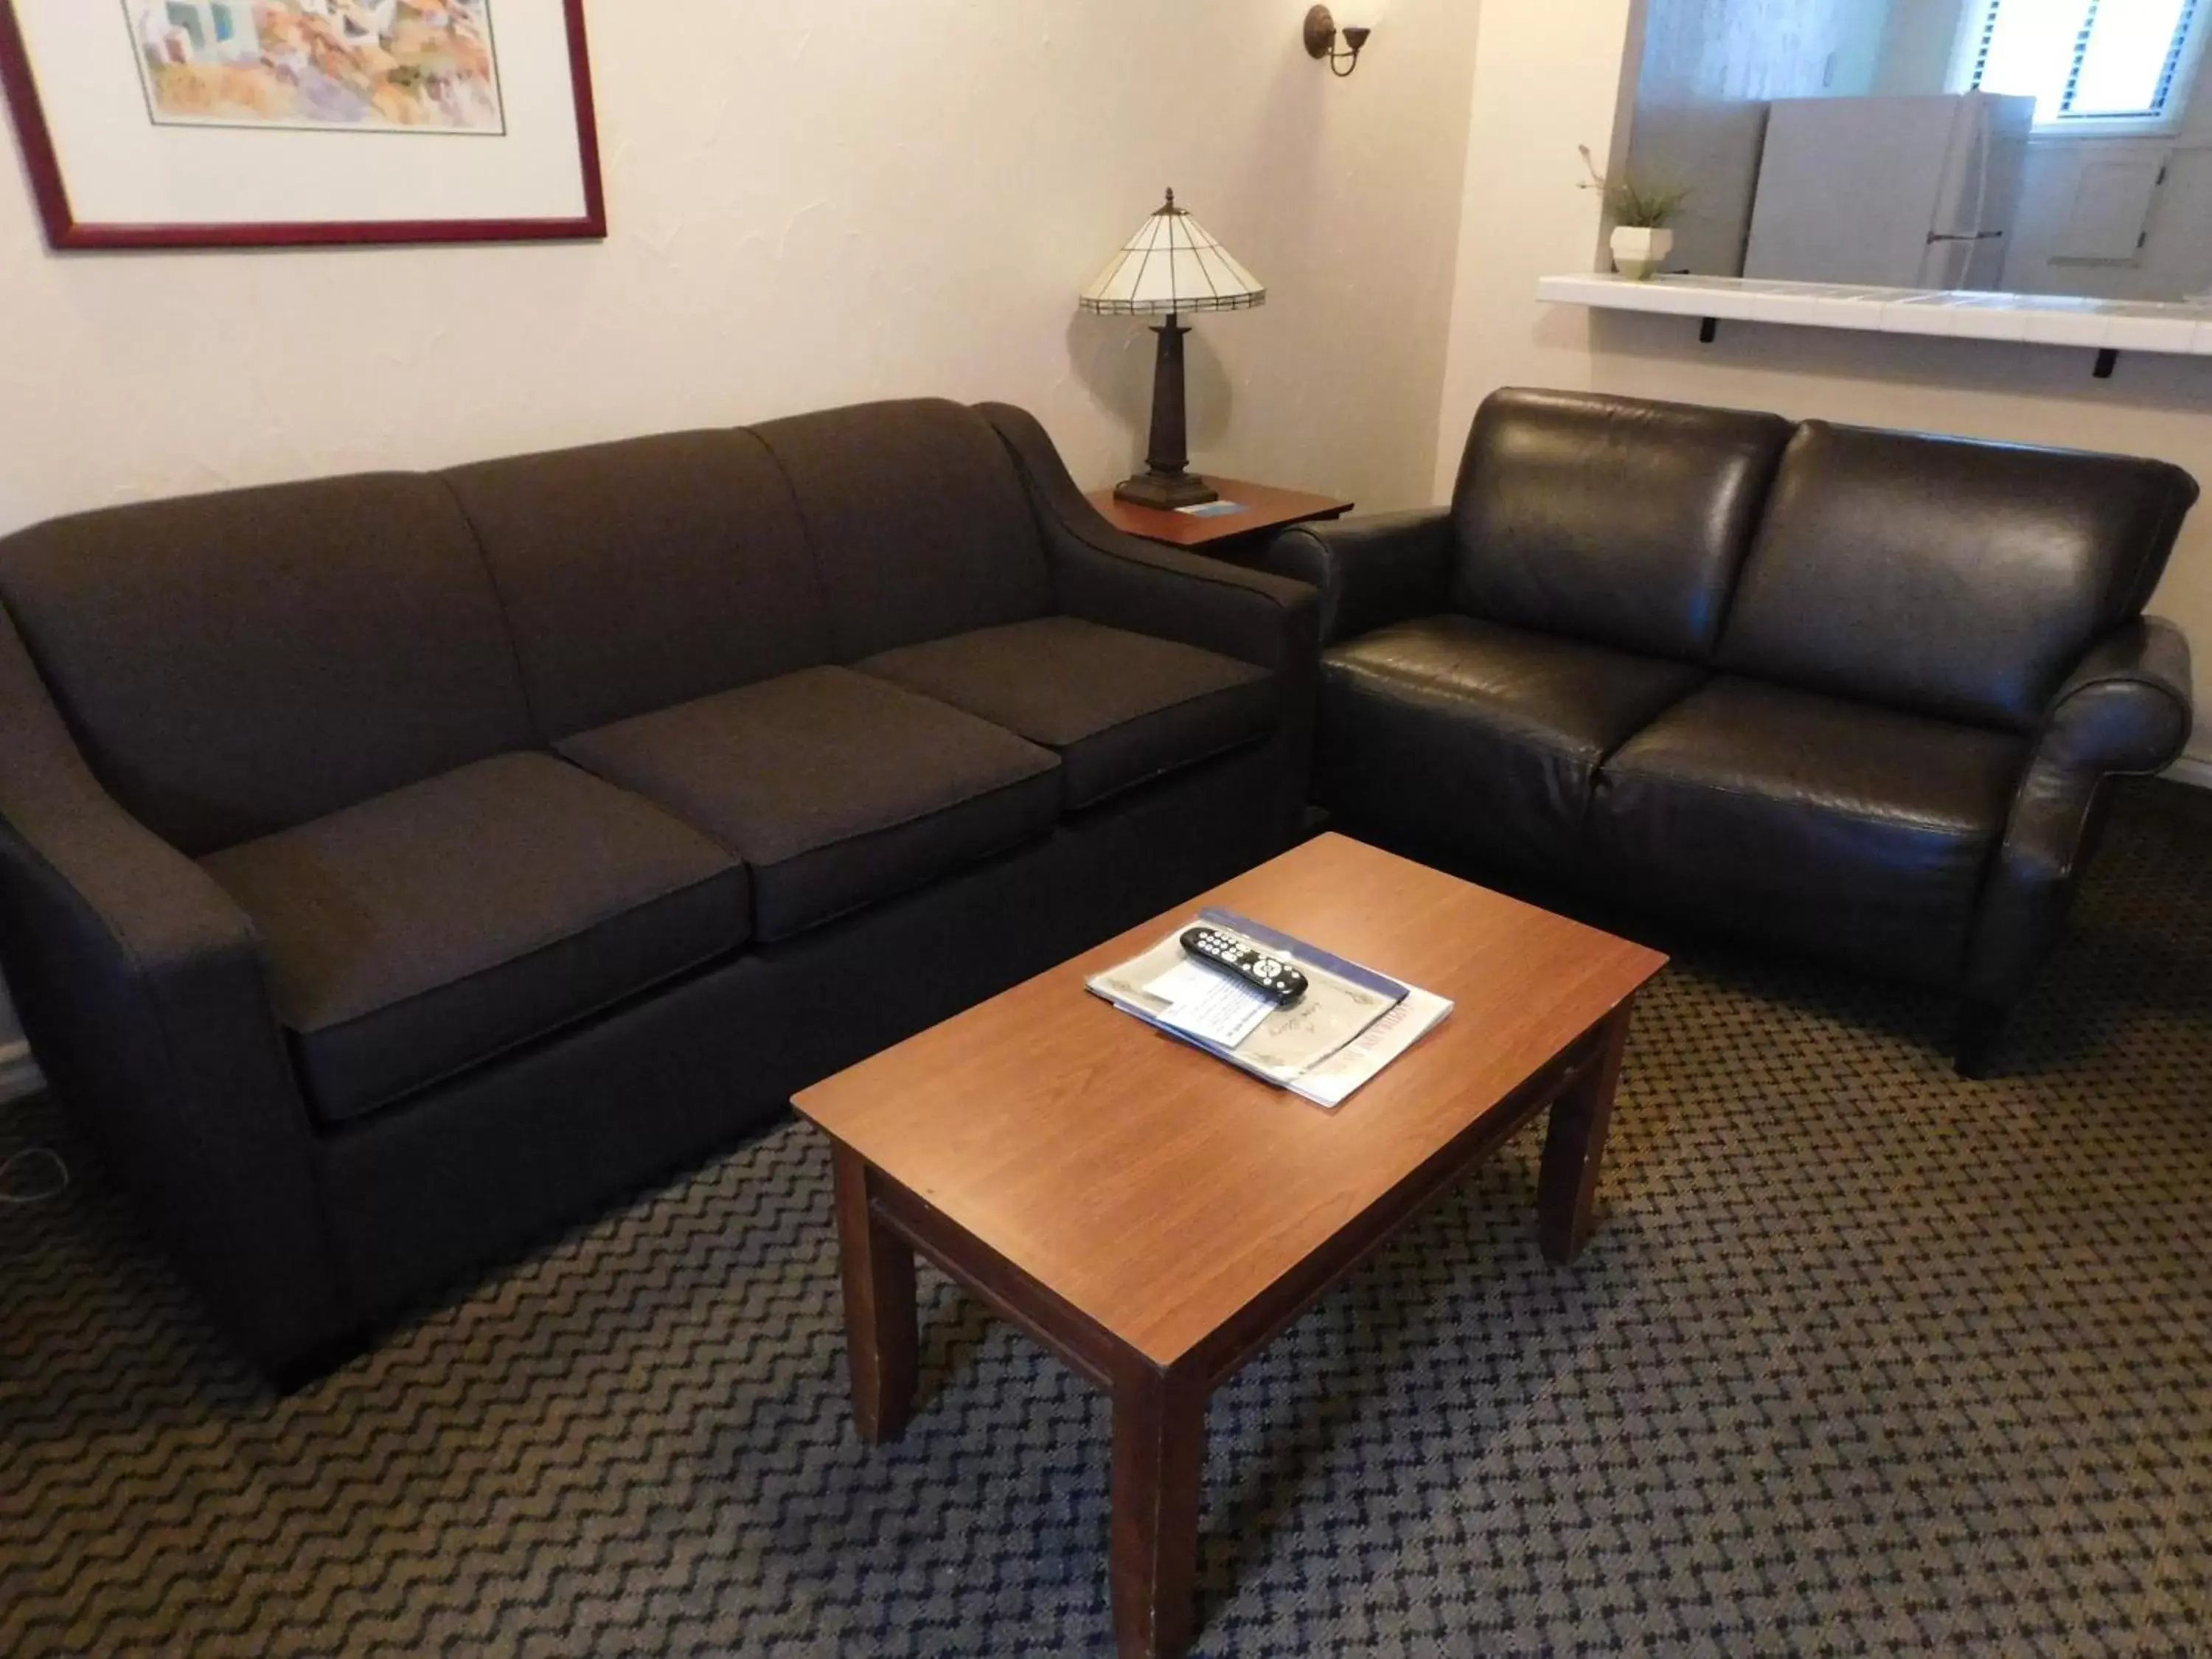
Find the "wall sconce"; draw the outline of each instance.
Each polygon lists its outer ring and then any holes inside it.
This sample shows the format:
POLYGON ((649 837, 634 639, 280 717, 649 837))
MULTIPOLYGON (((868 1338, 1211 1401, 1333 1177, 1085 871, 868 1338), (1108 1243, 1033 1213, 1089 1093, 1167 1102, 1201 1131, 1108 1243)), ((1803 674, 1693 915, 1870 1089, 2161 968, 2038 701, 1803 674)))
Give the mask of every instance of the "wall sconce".
POLYGON ((1356 67, 1360 53, 1373 31, 1367 26, 1348 26, 1340 31, 1328 6, 1316 3, 1308 13, 1304 24, 1304 41, 1309 55, 1317 59, 1326 59, 1333 74, 1340 77, 1350 76, 1356 67), (1348 51, 1337 50, 1340 35, 1348 51))

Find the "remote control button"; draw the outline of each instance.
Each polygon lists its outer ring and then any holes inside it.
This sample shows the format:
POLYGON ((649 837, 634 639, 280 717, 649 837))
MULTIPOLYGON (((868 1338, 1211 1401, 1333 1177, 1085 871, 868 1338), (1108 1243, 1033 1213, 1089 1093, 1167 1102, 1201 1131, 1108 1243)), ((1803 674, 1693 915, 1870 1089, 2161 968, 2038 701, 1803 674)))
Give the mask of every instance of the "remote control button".
POLYGON ((1182 933, 1182 943, 1186 951, 1235 976, 1279 1006, 1289 1006, 1304 994, 1309 987, 1305 977, 1285 960, 1255 945, 1209 927, 1194 927, 1182 933))

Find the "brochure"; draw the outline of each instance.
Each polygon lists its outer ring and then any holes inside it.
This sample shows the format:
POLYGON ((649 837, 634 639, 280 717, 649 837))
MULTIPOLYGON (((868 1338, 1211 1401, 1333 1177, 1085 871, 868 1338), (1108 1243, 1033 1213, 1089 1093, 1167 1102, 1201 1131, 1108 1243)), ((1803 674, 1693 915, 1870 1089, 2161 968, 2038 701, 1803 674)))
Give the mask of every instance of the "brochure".
POLYGON ((1090 979, 1089 988, 1115 1006, 1252 1073, 1329 1109, 1337 1107, 1453 1011, 1450 1000, 1396 981, 1233 913, 1210 908, 1138 957, 1090 979), (1308 979, 1308 990, 1296 1003, 1280 1006, 1234 977, 1189 955, 1180 944, 1182 933, 1195 925, 1211 926, 1247 939, 1295 963, 1308 979))

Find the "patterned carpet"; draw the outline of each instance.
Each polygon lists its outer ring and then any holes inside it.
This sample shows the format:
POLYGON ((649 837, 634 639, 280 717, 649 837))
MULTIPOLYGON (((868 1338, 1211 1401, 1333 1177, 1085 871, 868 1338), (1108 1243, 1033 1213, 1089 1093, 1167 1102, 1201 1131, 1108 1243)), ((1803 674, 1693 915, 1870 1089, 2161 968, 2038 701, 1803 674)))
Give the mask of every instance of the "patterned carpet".
MULTIPOLYGON (((2125 796, 2071 944, 2007 1047, 2002 1080, 1960 1084, 1942 1058, 1947 1010, 1917 995, 1702 946, 1652 988, 1630 1052, 1600 1233, 1577 1270, 1548 1267, 1532 1237, 1533 1133, 1308 1316, 1214 1401, 1203 1563, 1203 1654, 2212 1653, 2212 795, 2148 785, 2125 796)), ((867 1452, 846 1423, 827 1163, 812 1133, 791 1125, 420 1314, 380 1351, 292 1400, 272 1401, 228 1358, 49 1108, 0 1114, 0 1150, 58 1143, 80 1179, 53 1203, 0 1211, 0 1653, 254 1655, 1096 1654, 1111 1651, 1104 1575, 1108 1418, 1103 1401, 944 1283, 927 1278, 925 1407, 899 1446, 867 1452)))

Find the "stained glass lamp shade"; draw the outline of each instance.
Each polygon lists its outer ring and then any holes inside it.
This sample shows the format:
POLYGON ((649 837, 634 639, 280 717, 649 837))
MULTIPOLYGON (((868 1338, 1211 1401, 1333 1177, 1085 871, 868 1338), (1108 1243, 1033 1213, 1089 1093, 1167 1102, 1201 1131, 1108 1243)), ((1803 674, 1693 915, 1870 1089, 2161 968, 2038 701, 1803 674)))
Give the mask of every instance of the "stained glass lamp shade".
POLYGON ((1188 473, 1182 337, 1190 331, 1176 320, 1184 313, 1251 309, 1264 303, 1267 290, 1183 209, 1176 206, 1171 190, 1164 206, 1149 216, 1080 297, 1083 310, 1107 315, 1159 315, 1166 319, 1155 331, 1159 335, 1147 471, 1117 486, 1116 497, 1142 505, 1169 509, 1216 500, 1214 491, 1188 473))
POLYGON ((1254 308, 1264 303, 1267 290, 1185 210, 1176 206, 1170 190, 1165 205, 1147 217, 1097 278, 1084 291, 1080 303, 1085 311, 1113 315, 1153 315, 1254 308))

